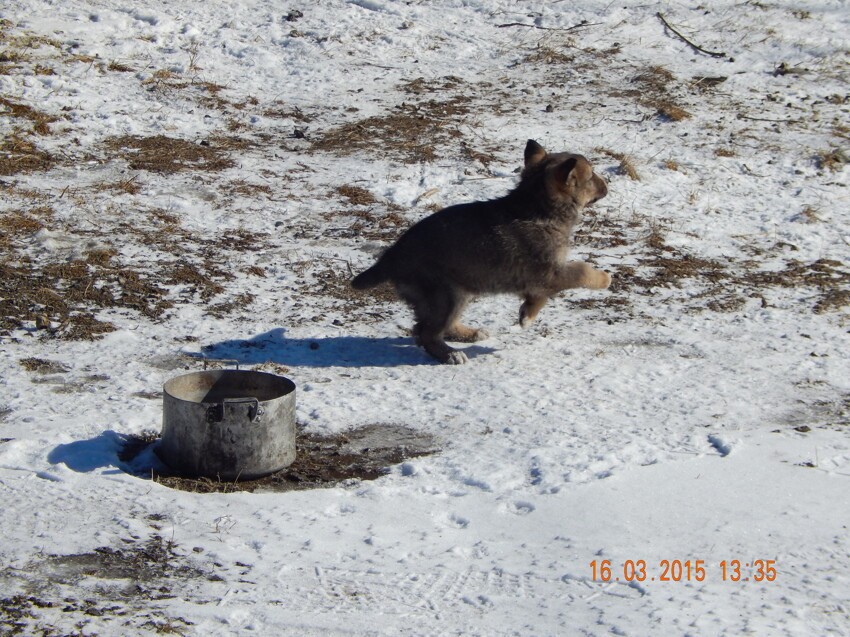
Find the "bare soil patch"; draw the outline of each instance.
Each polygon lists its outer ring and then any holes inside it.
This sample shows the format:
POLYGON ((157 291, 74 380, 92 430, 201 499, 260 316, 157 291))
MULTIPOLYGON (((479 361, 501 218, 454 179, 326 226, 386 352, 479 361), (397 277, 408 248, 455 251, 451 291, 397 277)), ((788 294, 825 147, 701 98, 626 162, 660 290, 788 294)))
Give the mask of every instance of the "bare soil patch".
MULTIPOLYGON (((153 473, 152 480, 174 489, 199 493, 253 491, 286 491, 333 487, 354 480, 373 480, 387 474, 392 467, 408 459, 436 453, 439 449, 435 437, 402 425, 390 424, 373 424, 331 436, 299 432, 296 442, 296 461, 281 471, 257 480, 225 482, 211 479, 153 473)), ((149 446, 159 440, 156 432, 130 438, 118 457, 124 462, 130 462, 149 446)), ((140 477, 151 478, 151 471, 146 471, 140 477)))
MULTIPOLYGON (((0 599, 0 633, 5 637, 32 635, 44 637, 69 637, 73 635, 93 635, 85 626, 96 619, 100 624, 112 625, 117 633, 138 633, 141 629, 146 633, 184 635, 193 623, 183 618, 170 616, 162 607, 168 600, 185 597, 192 581, 224 582, 224 578, 218 573, 229 570, 221 564, 207 562, 203 565, 198 558, 179 551, 177 545, 154 533, 148 539, 127 538, 120 547, 103 546, 86 553, 42 556, 19 569, 10 567, 0 570, 0 583, 19 592, 0 599)), ((149 524, 156 530, 165 516, 148 516, 149 524)), ((249 565, 238 565, 244 573, 249 565)))

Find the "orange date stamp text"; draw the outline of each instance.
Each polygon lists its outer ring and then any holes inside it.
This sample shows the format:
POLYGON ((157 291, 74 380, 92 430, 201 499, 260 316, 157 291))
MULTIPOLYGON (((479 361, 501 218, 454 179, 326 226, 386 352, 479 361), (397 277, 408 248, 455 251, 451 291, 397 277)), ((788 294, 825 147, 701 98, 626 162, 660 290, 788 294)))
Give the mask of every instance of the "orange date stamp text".
POLYGON ((718 576, 723 582, 774 582, 778 576, 776 560, 758 559, 743 561, 737 559, 723 560, 716 564, 707 564, 705 560, 662 559, 656 563, 650 563, 645 560, 625 560, 621 563, 615 564, 610 559, 590 561, 591 577, 594 581, 611 582, 702 582, 718 576))

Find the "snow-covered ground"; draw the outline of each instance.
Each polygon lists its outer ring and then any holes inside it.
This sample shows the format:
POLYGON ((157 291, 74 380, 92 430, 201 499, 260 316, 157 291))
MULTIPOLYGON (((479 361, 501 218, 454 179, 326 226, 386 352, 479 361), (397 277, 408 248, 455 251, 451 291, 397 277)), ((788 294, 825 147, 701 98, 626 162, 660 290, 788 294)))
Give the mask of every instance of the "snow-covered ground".
POLYGON ((609 635, 850 635, 850 437, 848 112, 850 108, 850 10, 844 1, 641 5, 494 0, 157 2, 5 0, 0 9, 0 241, 4 279, 0 339, 0 632, 4 635, 609 635), (486 327, 492 338, 467 347, 468 365, 437 366, 409 339, 410 312, 396 301, 350 293, 344 283, 407 225, 443 205, 501 195, 512 187, 528 137, 555 151, 584 152, 609 183, 609 196, 587 213, 574 252, 615 277, 608 292, 579 291, 554 298, 529 330, 517 327, 518 299, 482 298, 467 311, 468 323, 486 327), (397 423, 437 438, 440 452, 404 461, 379 480, 288 493, 186 493, 135 475, 117 456, 127 438, 160 427, 162 382, 201 365, 200 358, 236 358, 246 367, 283 372, 297 383, 297 418, 305 434, 335 434, 368 424, 397 423), (92 325, 107 331, 93 340, 72 338, 92 325))

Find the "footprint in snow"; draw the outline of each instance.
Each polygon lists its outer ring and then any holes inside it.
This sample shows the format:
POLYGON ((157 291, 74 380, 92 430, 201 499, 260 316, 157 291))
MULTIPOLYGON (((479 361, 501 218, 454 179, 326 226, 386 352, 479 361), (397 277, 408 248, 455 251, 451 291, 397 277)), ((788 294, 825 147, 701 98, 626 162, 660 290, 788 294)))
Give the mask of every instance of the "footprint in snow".
POLYGON ((508 503, 502 505, 502 508, 505 512, 520 516, 524 516, 533 512, 536 508, 532 503, 525 501, 517 501, 508 503))

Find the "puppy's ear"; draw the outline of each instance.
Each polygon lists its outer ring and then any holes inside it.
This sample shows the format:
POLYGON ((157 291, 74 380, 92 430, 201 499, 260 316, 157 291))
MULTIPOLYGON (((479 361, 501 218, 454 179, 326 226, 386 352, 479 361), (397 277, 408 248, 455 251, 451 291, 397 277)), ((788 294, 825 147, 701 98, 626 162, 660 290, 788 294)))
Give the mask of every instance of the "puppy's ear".
POLYGON ((534 140, 529 139, 524 152, 524 157, 525 167, 529 167, 536 164, 542 160, 547 154, 544 148, 534 140))
POLYGON ((554 169, 554 175, 556 182, 560 185, 565 185, 577 164, 577 160, 574 156, 557 165, 554 169))

